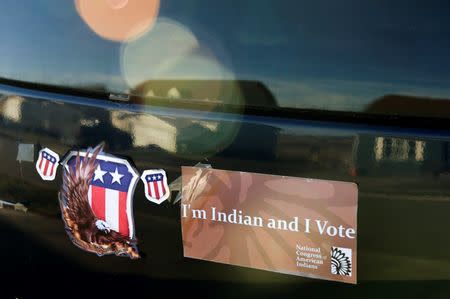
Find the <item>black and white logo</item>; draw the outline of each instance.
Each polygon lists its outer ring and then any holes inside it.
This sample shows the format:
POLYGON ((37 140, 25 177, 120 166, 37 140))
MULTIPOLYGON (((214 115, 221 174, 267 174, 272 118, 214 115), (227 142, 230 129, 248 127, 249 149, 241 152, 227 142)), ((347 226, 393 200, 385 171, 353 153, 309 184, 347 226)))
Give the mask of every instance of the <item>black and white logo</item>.
POLYGON ((332 247, 331 250, 331 273, 333 274, 347 276, 352 276, 352 250, 348 248, 332 247))

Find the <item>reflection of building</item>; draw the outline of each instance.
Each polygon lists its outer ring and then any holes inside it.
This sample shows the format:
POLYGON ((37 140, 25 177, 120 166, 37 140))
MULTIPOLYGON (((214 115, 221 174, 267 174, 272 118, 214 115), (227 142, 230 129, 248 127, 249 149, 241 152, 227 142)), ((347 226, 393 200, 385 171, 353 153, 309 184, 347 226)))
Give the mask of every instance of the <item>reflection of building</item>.
MULTIPOLYGON (((442 140, 429 140, 425 141, 414 139, 407 139, 391 137, 377 137, 361 136, 357 148, 354 152, 356 166, 360 174, 369 173, 377 173, 385 175, 389 172, 393 174, 401 171, 403 175, 414 175, 422 171, 432 172, 434 174, 438 174, 444 172, 449 172, 450 166, 449 160, 450 156, 449 151, 449 142, 442 140)), ((416 117, 430 117, 427 123, 439 123, 430 120, 435 117, 447 117, 450 110, 450 100, 443 99, 395 94, 391 95, 386 95, 376 100, 367 107, 365 112, 376 115, 398 115, 404 117, 405 121, 412 123, 420 121, 416 117)))
POLYGON ((111 124, 116 128, 133 136, 133 147, 139 147, 156 146, 161 148, 170 153, 177 154, 187 154, 198 155, 218 152, 232 143, 239 127, 239 123, 225 122, 219 123, 218 121, 208 120, 198 120, 189 118, 159 117, 147 114, 136 114, 120 111, 113 111, 111 114, 111 124))
POLYGON ((425 142, 416 140, 410 140, 395 138, 376 137, 374 146, 375 160, 378 161, 386 160, 399 161, 415 161, 420 162, 424 160, 425 142))
POLYGON ((396 115, 423 117, 447 117, 450 110, 450 101, 447 99, 441 99, 406 95, 392 94, 394 95, 386 95, 376 100, 366 108, 366 112, 373 114, 396 115))
POLYGON ((141 84, 132 91, 132 101, 135 103, 166 106, 191 110, 199 110, 204 115, 196 118, 186 117, 173 117, 155 116, 143 113, 139 115, 120 111, 112 112, 111 119, 113 126, 133 136, 133 145, 138 147, 157 146, 171 153, 175 153, 179 155, 208 156, 220 152, 224 155, 257 157, 255 156, 274 157, 277 140, 277 130, 271 127, 266 127, 256 124, 241 122, 241 115, 247 107, 270 108, 277 108, 277 103, 271 92, 262 83, 255 81, 223 80, 149 80, 141 84), (232 111, 228 120, 219 115, 217 120, 210 118, 216 114, 210 112, 223 112, 232 111), (265 136, 265 142, 255 150, 254 144, 260 142, 259 136, 265 136))
POLYGON ((4 117, 9 120, 15 122, 20 122, 22 118, 22 114, 21 110, 22 104, 24 100, 22 97, 16 96, 10 96, 3 99, 0 103, 0 110, 2 113, 3 117, 4 117))
POLYGON ((421 140, 378 136, 380 137, 360 136, 354 152, 356 165, 359 174, 374 174, 385 175, 398 173, 414 175, 424 171, 430 171, 436 174, 447 170, 450 166, 448 162, 449 158, 448 143, 436 140, 430 140, 426 142, 421 140))
POLYGON ((42 101, 14 96, 10 96, 0 100, 0 116, 5 125, 12 127, 20 127, 20 129, 38 133, 49 138, 56 138, 60 141, 68 145, 91 146, 106 140, 110 149, 126 149, 130 147, 131 143, 131 136, 124 133, 111 125, 110 112, 102 109, 94 109, 87 106, 83 107, 74 105, 57 102, 52 103, 47 101, 42 101))
POLYGON ((263 84, 257 81, 231 80, 150 80, 142 83, 132 91, 133 97, 133 102, 140 103, 150 103, 156 100, 147 98, 172 99, 177 99, 181 102, 210 104, 213 109, 218 105, 228 105, 245 106, 266 107, 271 108, 278 107, 276 100, 270 90, 263 84))
POLYGON ((115 127, 132 135, 133 137, 133 146, 138 147, 145 147, 151 145, 156 145, 167 151, 172 153, 176 152, 176 141, 177 129, 174 124, 151 115, 141 115, 137 116, 129 113, 113 111, 111 115, 111 124, 115 127))

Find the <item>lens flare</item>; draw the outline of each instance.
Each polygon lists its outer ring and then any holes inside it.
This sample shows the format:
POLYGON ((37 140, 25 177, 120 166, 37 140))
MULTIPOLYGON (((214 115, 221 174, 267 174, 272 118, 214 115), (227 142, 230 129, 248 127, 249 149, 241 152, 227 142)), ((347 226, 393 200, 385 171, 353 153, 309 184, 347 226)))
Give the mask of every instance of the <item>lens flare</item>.
POLYGON ((151 30, 140 38, 129 43, 123 44, 122 49, 121 65, 123 77, 135 95, 142 96, 148 95, 173 98, 173 94, 181 92, 179 98, 194 100, 206 100, 210 101, 219 100, 225 103, 230 103, 224 97, 227 90, 231 89, 235 90, 234 81, 234 76, 230 70, 221 63, 207 45, 201 44, 193 33, 185 26, 170 19, 160 18, 151 30), (165 86, 161 81, 172 81, 175 86, 165 86), (157 85, 155 81, 160 81, 157 85), (201 82, 202 86, 197 85, 201 82))
POLYGON ((128 4, 128 0, 108 0, 109 5, 114 9, 119 9, 123 8, 128 4))
POLYGON ((122 42, 137 38, 145 32, 149 30, 155 22, 158 15, 160 4, 160 0, 98 0, 94 1, 90 0, 75 0, 75 5, 80 16, 90 28, 94 32, 102 38, 114 41, 122 42))
MULTIPOLYGON (((152 29, 138 39, 122 44, 121 63, 121 69, 123 78, 128 85, 134 101, 144 104, 168 104, 182 107, 188 103, 201 106, 199 113, 206 115, 217 108, 225 107, 229 104, 240 106, 243 102, 243 95, 239 85, 234 79, 234 75, 210 47, 208 41, 203 38, 199 40, 191 29, 176 21, 166 18, 158 18, 152 29)), ((200 116, 195 120, 183 118, 170 118, 154 117, 144 114, 138 118, 126 123, 124 118, 115 117, 117 125, 131 131, 137 146, 147 146, 156 145, 170 153, 180 157, 203 159, 223 150, 230 146, 235 139, 240 128, 240 121, 225 121, 221 122, 204 119, 200 116)), ((221 50, 219 44, 215 49, 221 50)))
POLYGON ((157 79, 166 79, 165 70, 172 69, 176 66, 177 62, 183 58, 192 54, 200 46, 197 39, 189 29, 179 23, 161 17, 154 26, 152 30, 138 39, 123 45, 122 54, 122 73, 128 85, 132 88, 145 81, 157 79))

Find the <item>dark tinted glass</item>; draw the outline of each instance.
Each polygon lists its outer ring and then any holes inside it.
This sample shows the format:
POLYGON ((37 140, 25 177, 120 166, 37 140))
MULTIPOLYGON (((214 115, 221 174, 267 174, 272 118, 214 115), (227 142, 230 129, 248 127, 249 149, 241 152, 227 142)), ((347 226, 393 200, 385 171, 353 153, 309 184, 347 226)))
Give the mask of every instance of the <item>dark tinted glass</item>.
POLYGON ((171 98, 238 104, 331 110, 446 116, 450 114, 447 100, 450 96, 450 40, 449 1, 358 1, 354 0, 336 1, 325 0, 313 1, 206 1, 202 0, 178 1, 133 1, 144 3, 142 9, 126 10, 131 2, 124 0, 104 0, 112 12, 104 14, 95 12, 98 7, 88 5, 86 1, 35 0, 25 5, 17 1, 7 0, 0 3, 0 77, 30 82, 91 90, 137 94, 150 97, 171 98), (136 10, 143 22, 126 21, 135 18, 136 10))

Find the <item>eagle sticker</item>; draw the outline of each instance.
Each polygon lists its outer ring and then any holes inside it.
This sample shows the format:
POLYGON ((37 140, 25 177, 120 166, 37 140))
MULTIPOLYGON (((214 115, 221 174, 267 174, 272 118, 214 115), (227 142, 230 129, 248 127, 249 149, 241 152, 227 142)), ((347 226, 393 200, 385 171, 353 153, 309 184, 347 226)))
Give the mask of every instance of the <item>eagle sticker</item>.
POLYGON ((48 148, 44 148, 39 151, 39 155, 36 164, 36 170, 43 180, 48 181, 53 181, 55 178, 60 159, 58 154, 48 148))
POLYGON ((133 213, 133 194, 139 178, 137 171, 133 168, 127 160, 106 154, 102 152, 103 145, 99 145, 94 149, 90 149, 83 151, 72 151, 67 155, 62 163, 64 167, 63 182, 59 195, 60 206, 67 233, 74 244, 84 250, 95 253, 99 256, 114 254, 118 256, 124 256, 134 259, 139 258, 135 233, 133 213))

